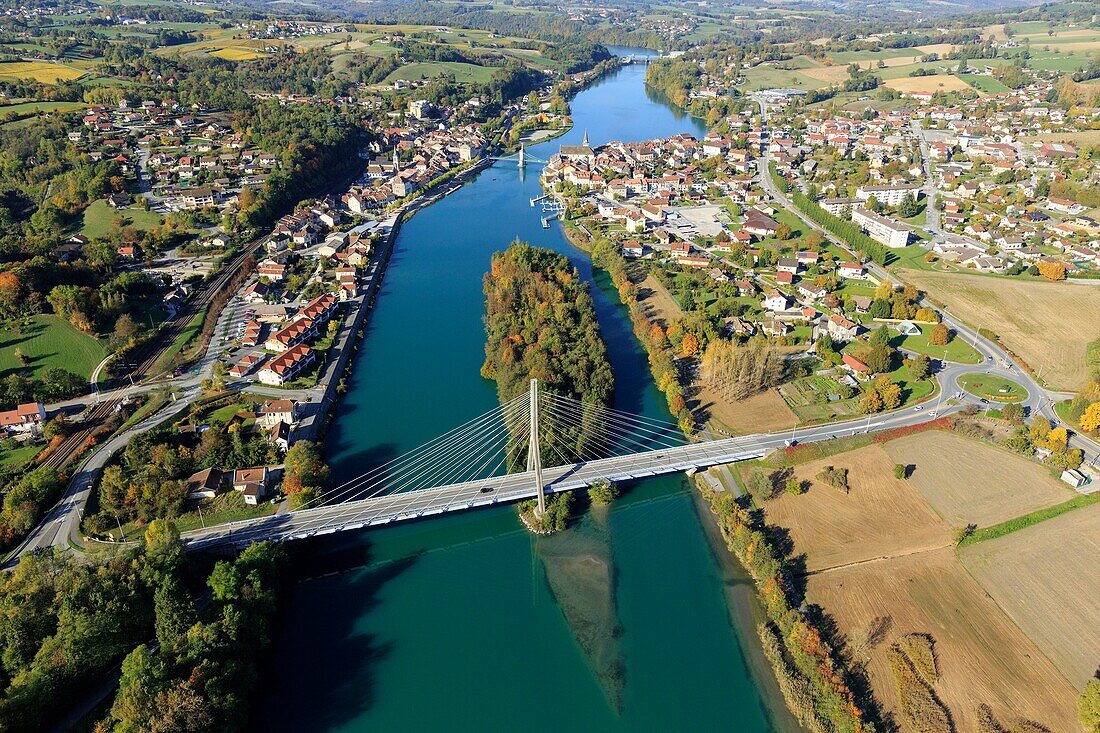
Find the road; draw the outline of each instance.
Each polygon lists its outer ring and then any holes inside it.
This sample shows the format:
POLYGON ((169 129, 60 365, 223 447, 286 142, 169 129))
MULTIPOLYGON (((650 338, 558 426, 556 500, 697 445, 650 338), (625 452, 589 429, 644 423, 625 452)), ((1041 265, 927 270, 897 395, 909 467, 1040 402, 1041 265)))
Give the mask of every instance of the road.
MULTIPOLYGON (((264 539, 298 539, 494 504, 518 501, 535 497, 533 472, 523 472, 418 491, 384 495, 328 506, 231 523, 184 533, 183 537, 191 549, 206 549, 226 545, 237 545, 264 539)), ((735 437, 637 453, 626 456, 546 468, 542 472, 549 493, 586 487, 598 480, 622 481, 674 472, 695 470, 759 457, 793 443, 807 443, 913 425, 927 421, 930 415, 922 408, 907 408, 903 410, 839 423, 770 433, 735 437)), ((962 405, 945 407, 945 412, 958 411, 962 405)))
POLYGON ((150 429, 183 412, 197 392, 190 392, 169 407, 148 420, 115 436, 95 451, 73 476, 61 497, 12 555, 13 561, 23 554, 52 546, 62 549, 69 548, 71 538, 79 534, 79 522, 98 473, 118 450, 124 447, 132 436, 150 429))

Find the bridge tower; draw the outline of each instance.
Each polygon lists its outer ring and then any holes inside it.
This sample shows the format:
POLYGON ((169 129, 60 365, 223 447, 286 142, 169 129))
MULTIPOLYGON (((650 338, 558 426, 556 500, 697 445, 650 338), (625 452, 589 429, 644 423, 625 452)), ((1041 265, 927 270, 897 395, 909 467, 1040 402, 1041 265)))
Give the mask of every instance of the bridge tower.
POLYGON ((525 169, 525 145, 521 144, 518 157, 518 169, 525 169))
POLYGON ((527 465, 527 470, 534 472, 537 496, 537 507, 535 511, 536 517, 544 514, 546 509, 545 496, 545 487, 543 482, 541 457, 539 443, 539 394, 537 377, 530 380, 530 414, 529 445, 527 465))

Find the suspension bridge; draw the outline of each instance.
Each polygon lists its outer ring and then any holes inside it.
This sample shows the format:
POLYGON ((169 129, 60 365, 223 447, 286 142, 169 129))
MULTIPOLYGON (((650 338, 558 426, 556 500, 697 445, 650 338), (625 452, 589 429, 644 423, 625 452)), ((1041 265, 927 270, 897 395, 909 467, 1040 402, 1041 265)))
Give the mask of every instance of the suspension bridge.
POLYGON ((491 160, 503 162, 512 162, 516 163, 518 168, 523 169, 528 162, 543 164, 547 163, 548 161, 527 154, 524 146, 522 144, 519 151, 515 153, 503 156, 490 156, 491 160))
POLYGON ((622 481, 702 468, 756 458, 794 443, 828 439, 921 422, 921 415, 910 410, 825 426, 756 435, 688 440, 676 424, 591 403, 584 403, 543 390, 532 380, 530 390, 418 447, 378 465, 293 511, 186 532, 182 536, 192 550, 257 541, 301 539, 491 505, 535 498, 541 511, 548 493, 586 488, 600 481, 622 481))

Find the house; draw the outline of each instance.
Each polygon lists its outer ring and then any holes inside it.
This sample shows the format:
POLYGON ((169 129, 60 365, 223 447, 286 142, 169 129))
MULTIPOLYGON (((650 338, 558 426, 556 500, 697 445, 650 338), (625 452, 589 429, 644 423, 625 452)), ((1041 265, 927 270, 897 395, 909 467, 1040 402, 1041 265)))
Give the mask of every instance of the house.
POLYGON ((0 430, 16 432, 24 432, 33 430, 46 421, 45 406, 41 403, 25 403, 17 405, 16 409, 0 412, 0 430))
POLYGON ((778 259, 776 267, 777 272, 787 272, 793 275, 799 273, 800 266, 797 259, 788 257, 782 257, 778 259))
POLYGON ((873 299, 867 296, 857 295, 852 297, 852 304, 857 313, 866 313, 868 312, 873 299))
POLYGON ((272 443, 285 452, 288 451, 293 442, 292 433, 292 427, 288 424, 284 422, 278 422, 265 431, 265 435, 268 441, 272 443))
POLYGON ((856 338, 858 334, 860 325, 838 314, 834 314, 829 317, 827 325, 827 330, 831 338, 837 341, 850 341, 856 338))
POLYGON ((857 208, 852 210, 852 222, 858 225, 873 239, 892 248, 904 248, 908 243, 910 232, 909 228, 902 224, 889 218, 874 213, 863 208, 857 208))
POLYGON ((296 415, 297 405, 292 399, 272 399, 266 401, 262 404, 258 413, 257 423, 262 427, 271 427, 280 422, 293 426, 297 420, 296 415))
POLYGON ((1070 485, 1072 488, 1077 489, 1089 482, 1089 478, 1081 472, 1075 469, 1067 469, 1062 472, 1060 477, 1062 481, 1070 485))
POLYGON ((270 336, 264 343, 264 348, 276 352, 283 352, 316 336, 315 324, 309 317, 294 320, 270 336))
POLYGON ((762 304, 762 308, 767 311, 776 312, 784 311, 789 307, 790 301, 788 297, 777 289, 770 289, 765 294, 762 304))
POLYGON ((246 505, 256 505, 266 497, 270 478, 267 466, 235 470, 233 477, 233 490, 242 492, 246 505))
POLYGON ((259 373, 258 378, 261 383, 279 386, 294 380, 312 364, 316 358, 313 350, 304 344, 297 344, 270 361, 259 373))
POLYGON ((271 260, 265 260, 259 264, 258 271, 259 277, 266 278, 270 281, 275 282, 282 281, 285 276, 285 266, 271 260))
POLYGON ((825 288, 809 282, 804 282, 799 283, 798 290, 798 294, 806 300, 813 301, 824 297, 827 292, 825 288))
POLYGON ((743 230, 753 235, 763 238, 773 237, 777 232, 779 225, 777 221, 756 209, 750 209, 746 212, 742 228, 743 230))
POLYGON ((727 333, 731 335, 744 336, 751 336, 756 331, 753 323, 736 316, 731 316, 724 319, 724 326, 727 333))
POLYGON ((222 481, 222 472, 216 468, 208 468, 192 474, 186 481, 187 498, 194 500, 213 498, 220 492, 222 481))
POLYGON ((849 354, 842 354, 842 365, 857 377, 868 375, 871 369, 863 362, 849 354))
POLYGON ((788 271, 781 271, 776 274, 775 280, 777 284, 784 285, 792 285, 794 281, 794 275, 788 271))
POLYGON ((862 265, 855 263, 845 262, 838 265, 837 273, 839 277, 847 279, 865 279, 865 271, 862 265))
POLYGON ((252 354, 248 354, 241 358, 240 361, 229 368, 229 375, 234 378, 238 379, 246 376, 250 373, 263 361, 263 357, 252 354))
POLYGON ((622 246, 622 252, 624 257, 636 258, 644 256, 645 248, 640 242, 634 240, 627 240, 622 246))

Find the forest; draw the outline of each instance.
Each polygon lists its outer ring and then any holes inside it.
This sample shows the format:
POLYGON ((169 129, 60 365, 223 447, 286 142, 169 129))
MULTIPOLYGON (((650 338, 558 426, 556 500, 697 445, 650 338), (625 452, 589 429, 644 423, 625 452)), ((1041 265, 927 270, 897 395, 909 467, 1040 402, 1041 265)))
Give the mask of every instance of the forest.
POLYGON ((118 693, 106 716, 95 725, 95 731, 234 731, 247 729, 250 701, 258 683, 260 655, 270 643, 270 628, 280 587, 281 548, 264 543, 251 545, 234 562, 218 562, 212 569, 184 556, 178 533, 170 522, 151 523, 140 546, 104 559, 78 559, 51 551, 23 557, 14 571, 0 578, 0 729, 17 733, 48 730, 122 664, 118 693))

